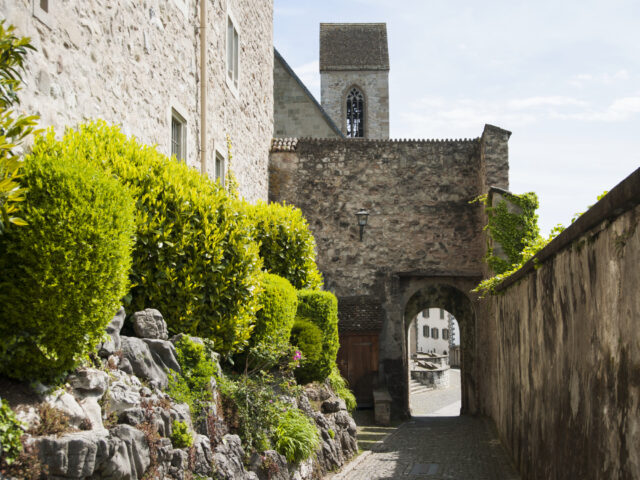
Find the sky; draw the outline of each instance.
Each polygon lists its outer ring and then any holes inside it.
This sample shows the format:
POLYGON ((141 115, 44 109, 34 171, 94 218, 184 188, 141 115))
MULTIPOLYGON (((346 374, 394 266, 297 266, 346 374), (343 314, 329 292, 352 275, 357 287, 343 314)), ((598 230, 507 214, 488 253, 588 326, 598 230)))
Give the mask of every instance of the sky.
POLYGON ((510 190, 515 193, 537 192, 540 203, 540 227, 544 235, 557 223, 568 225, 575 213, 585 211, 603 191, 611 189, 640 166, 640 1, 636 0, 500 0, 274 0, 274 45, 320 102, 320 80, 318 66, 319 22, 383 22, 387 24, 390 60, 390 134, 392 138, 479 138, 486 123, 509 130, 510 190))

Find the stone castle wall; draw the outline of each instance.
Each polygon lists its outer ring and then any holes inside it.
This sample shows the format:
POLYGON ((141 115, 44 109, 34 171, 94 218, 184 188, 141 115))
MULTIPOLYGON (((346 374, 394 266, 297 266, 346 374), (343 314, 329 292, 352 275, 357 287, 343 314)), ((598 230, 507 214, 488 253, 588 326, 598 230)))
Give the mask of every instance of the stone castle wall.
MULTIPOLYGON (((40 113, 42 126, 54 126, 58 132, 88 119, 101 118, 121 125, 125 133, 134 135, 146 144, 156 144, 163 153, 170 154, 171 128, 171 108, 176 109, 187 121, 187 163, 200 169, 200 88, 199 3, 194 0, 147 0, 143 2, 92 0, 49 1, 49 14, 34 16, 32 0, 0 0, 0 11, 21 35, 30 36, 37 51, 28 54, 24 88, 20 95, 23 111, 40 113)), ((268 153, 273 130, 273 1, 251 0, 207 0, 208 29, 207 172, 214 176, 215 151, 227 157, 226 134, 232 141, 232 168, 239 181, 241 194, 250 200, 266 199, 268 186, 268 153), (240 78, 237 93, 227 85, 225 64, 227 12, 231 14, 239 31, 240 47, 240 78)))
POLYGON ((349 90, 354 86, 358 87, 365 97, 364 113, 365 117, 365 138, 378 139, 389 139, 389 105, 388 70, 377 71, 321 71, 321 102, 324 109, 345 135, 346 133, 346 98, 349 90))
MULTIPOLYGON (((487 190, 487 184, 496 179, 480 178, 484 171, 495 169, 494 162, 507 162, 498 153, 507 151, 504 145, 494 149, 494 155, 480 156, 484 141, 506 142, 508 137, 493 134, 496 127, 486 126, 482 139, 471 140, 419 141, 305 139, 274 141, 270 167, 270 199, 295 205, 301 208, 317 241, 318 265, 324 276, 325 288, 336 294, 339 301, 340 332, 363 330, 363 314, 373 309, 380 312, 374 328, 380 333, 378 377, 378 385, 387 387, 394 400, 392 407, 397 414, 406 414, 408 410, 407 330, 411 319, 421 310, 431 307, 443 308, 452 313, 460 323, 464 354, 462 407, 464 412, 477 412, 475 359, 478 355, 475 340, 474 300, 468 293, 483 276, 485 244, 482 205, 469 202, 487 190), (355 213, 363 207, 371 214, 361 242, 355 213), (344 308, 345 303, 355 308, 344 308)), ((497 179, 506 187, 506 174, 497 179)))
POLYGON ((274 65, 274 120, 275 128, 274 137, 279 138, 296 137, 341 138, 341 135, 329 118, 313 98, 310 92, 300 83, 295 74, 286 63, 284 59, 276 53, 274 65))
POLYGON ((475 140, 465 141, 412 141, 404 142, 357 140, 322 140, 300 139, 294 152, 272 153, 270 200, 285 201, 300 207, 308 220, 317 243, 319 269, 324 273, 326 287, 339 296, 369 295, 375 293, 376 278, 382 273, 417 271, 478 273, 481 269, 483 245, 476 241, 482 229, 476 211, 480 206, 468 202, 478 195, 479 142, 475 140), (362 208, 369 209, 370 215, 361 243, 355 213, 362 208))
POLYGON ((640 315, 640 298, 638 294, 640 255, 640 168, 611 191, 537 255, 539 267, 532 261, 503 283, 501 294, 481 301, 479 310, 478 339, 484 346, 478 374, 483 379, 479 396, 483 403, 481 412, 493 418, 503 442, 512 455, 524 479, 554 478, 555 479, 581 479, 640 478, 640 331, 637 326, 640 315))

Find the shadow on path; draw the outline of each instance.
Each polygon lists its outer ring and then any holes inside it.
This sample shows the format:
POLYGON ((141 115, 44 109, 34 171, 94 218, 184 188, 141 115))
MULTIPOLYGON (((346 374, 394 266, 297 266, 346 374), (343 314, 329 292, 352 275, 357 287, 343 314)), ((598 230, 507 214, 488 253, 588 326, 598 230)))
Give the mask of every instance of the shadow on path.
MULTIPOLYGON (((520 479, 488 420, 481 418, 462 416, 455 417, 415 417, 396 428, 380 443, 369 445, 371 451, 362 455, 353 468, 335 476, 334 479, 357 480, 425 479, 496 480, 515 480, 520 479)), ((375 438, 376 432, 372 430, 370 439, 362 439, 370 442, 375 438)), ((387 435, 387 430, 377 432, 381 435, 387 435)))

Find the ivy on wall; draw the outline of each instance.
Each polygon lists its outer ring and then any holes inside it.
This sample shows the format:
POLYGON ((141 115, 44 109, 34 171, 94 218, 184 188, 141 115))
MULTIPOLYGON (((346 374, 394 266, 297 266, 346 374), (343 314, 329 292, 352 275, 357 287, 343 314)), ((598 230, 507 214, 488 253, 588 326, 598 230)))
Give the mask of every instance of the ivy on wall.
POLYGON ((487 195, 480 196, 477 200, 485 204, 489 222, 485 228, 488 232, 492 240, 487 248, 486 261, 494 273, 501 274, 509 270, 515 265, 521 263, 523 251, 527 245, 531 244, 539 237, 538 218, 536 211, 539 205, 538 198, 534 191, 518 195, 505 192, 500 194, 503 198, 494 206, 489 205, 489 199, 487 195), (496 245, 500 246, 501 252, 496 252, 496 245))

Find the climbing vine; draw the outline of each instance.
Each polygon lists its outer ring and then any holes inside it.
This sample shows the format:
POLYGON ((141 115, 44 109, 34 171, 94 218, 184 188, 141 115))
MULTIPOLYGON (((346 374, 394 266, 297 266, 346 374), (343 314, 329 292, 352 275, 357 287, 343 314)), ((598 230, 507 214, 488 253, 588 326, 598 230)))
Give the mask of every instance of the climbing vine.
MULTIPOLYGON (((517 255, 517 261, 510 264, 506 261, 495 256, 490 246, 486 258, 487 262, 497 275, 482 281, 473 291, 479 293, 482 298, 489 294, 494 295, 498 293, 497 289, 502 281, 517 271, 557 236, 566 229, 562 224, 557 224, 551 231, 547 238, 542 237, 539 232, 535 210, 538 206, 538 200, 535 193, 531 192, 521 195, 509 194, 508 199, 517 205, 522 209, 522 216, 528 216, 526 219, 515 220, 507 215, 515 215, 509 213, 505 202, 503 201, 495 207, 488 206, 488 195, 482 195, 473 200, 482 202, 486 205, 489 220, 486 228, 495 241, 502 242, 506 240, 508 247, 504 249, 506 254, 509 247, 512 254, 518 241, 522 242, 522 249, 517 255), (493 266, 498 264, 498 268, 507 265, 503 271, 499 271, 493 266), (508 231, 517 238, 507 238, 508 231), (496 259, 501 260, 505 263, 499 263, 496 259), (522 234, 526 228, 528 233, 522 234)), ((576 221, 584 212, 579 212, 572 217, 570 224, 576 221)), ((599 202, 609 191, 605 191, 596 197, 599 202)), ((533 264, 538 269, 538 263, 533 264)), ((587 210, 594 206, 590 205, 587 210)))
POLYGON ((539 205, 537 195, 533 192, 517 195, 505 192, 501 194, 504 198, 494 206, 488 205, 488 195, 479 196, 476 200, 485 204, 489 222, 485 228, 493 241, 488 246, 485 259, 494 273, 502 274, 510 270, 513 266, 521 263, 524 249, 533 243, 539 238, 538 217, 536 210, 539 205), (501 247, 502 252, 496 252, 496 244, 501 247))

